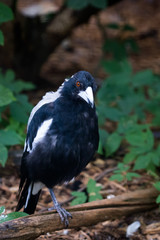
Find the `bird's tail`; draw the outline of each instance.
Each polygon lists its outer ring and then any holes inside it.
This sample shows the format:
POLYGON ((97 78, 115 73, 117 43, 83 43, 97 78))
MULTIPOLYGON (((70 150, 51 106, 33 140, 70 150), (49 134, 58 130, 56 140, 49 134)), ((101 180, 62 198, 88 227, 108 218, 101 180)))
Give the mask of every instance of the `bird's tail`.
POLYGON ((34 184, 35 183, 31 182, 27 179, 25 182, 21 180, 20 184, 19 193, 19 200, 16 209, 16 211, 19 211, 24 205, 24 212, 26 212, 28 214, 33 214, 36 208, 37 203, 39 198, 39 196, 41 192, 41 190, 39 190, 36 194, 32 194, 32 192, 34 184))

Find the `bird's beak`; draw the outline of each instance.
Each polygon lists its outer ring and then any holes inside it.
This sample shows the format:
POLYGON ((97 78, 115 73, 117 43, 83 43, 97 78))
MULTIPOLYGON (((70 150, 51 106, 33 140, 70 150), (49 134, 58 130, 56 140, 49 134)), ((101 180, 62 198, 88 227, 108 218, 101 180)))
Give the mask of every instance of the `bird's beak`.
POLYGON ((92 88, 90 87, 86 87, 88 88, 84 91, 80 91, 78 95, 82 98, 88 103, 90 104, 93 109, 94 104, 94 100, 92 88))

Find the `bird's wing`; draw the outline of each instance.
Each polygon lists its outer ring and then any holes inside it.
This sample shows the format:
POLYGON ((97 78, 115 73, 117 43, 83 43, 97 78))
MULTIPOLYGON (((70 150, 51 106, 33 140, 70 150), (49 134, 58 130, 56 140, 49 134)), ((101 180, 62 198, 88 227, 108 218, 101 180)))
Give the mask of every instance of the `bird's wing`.
POLYGON ((31 152, 37 144, 39 142, 44 138, 51 125, 53 120, 54 104, 53 102, 49 102, 49 103, 44 104, 38 108, 36 112, 34 114, 28 126, 27 131, 27 136, 25 144, 24 151, 31 152))
POLYGON ((53 98, 49 98, 47 103, 46 98, 44 103, 41 102, 38 107, 36 105, 36 110, 33 115, 28 125, 27 132, 27 136, 25 144, 24 151, 21 161, 21 179, 19 187, 19 201, 17 206, 17 210, 20 210, 24 205, 27 206, 27 201, 28 203, 29 199, 35 200, 31 202, 35 202, 34 206, 32 206, 33 208, 34 209, 38 200, 39 192, 40 194, 40 189, 34 194, 33 199, 31 198, 32 196, 31 191, 28 190, 30 189, 35 190, 34 182, 33 184, 28 177, 27 165, 27 158, 30 153, 31 153, 38 143, 42 141, 51 125, 53 120, 54 103, 52 102, 53 98))

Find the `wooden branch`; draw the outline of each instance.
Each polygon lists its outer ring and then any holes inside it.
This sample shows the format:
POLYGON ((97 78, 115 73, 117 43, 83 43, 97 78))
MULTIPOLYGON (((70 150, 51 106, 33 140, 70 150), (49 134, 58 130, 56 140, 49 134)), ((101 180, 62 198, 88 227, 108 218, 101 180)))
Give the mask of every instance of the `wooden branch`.
MULTIPOLYGON (((69 222, 69 228, 73 228, 93 225, 103 221, 118 218, 142 211, 150 210, 157 207, 155 200, 158 194, 158 192, 154 188, 150 188, 152 189, 140 190, 134 192, 130 192, 117 196, 112 199, 105 199, 92 202, 71 207, 67 208, 68 211, 71 212, 73 218, 69 222)), ((64 227, 60 220, 59 215, 54 211, 39 213, 25 217, 6 222, 0 224, 0 240, 22 240, 29 240, 34 239, 39 236, 45 233, 63 229, 64 227)))
POLYGON ((150 235, 155 234, 159 234, 160 232, 160 222, 155 222, 157 223, 153 223, 147 226, 143 229, 142 230, 143 234, 147 235, 145 234, 152 234, 150 235))

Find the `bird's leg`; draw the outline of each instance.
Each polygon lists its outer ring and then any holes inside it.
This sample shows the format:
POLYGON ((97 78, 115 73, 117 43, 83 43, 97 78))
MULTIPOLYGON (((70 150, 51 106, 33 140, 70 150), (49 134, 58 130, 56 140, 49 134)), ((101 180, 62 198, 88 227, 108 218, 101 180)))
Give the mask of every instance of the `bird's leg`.
POLYGON ((68 219, 69 217, 72 218, 72 215, 63 208, 62 208, 58 202, 52 189, 50 187, 49 189, 53 203, 54 203, 54 208, 52 209, 55 209, 58 213, 61 219, 61 221, 65 223, 65 227, 68 227, 69 221, 68 219))

